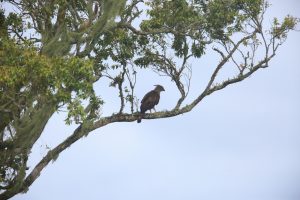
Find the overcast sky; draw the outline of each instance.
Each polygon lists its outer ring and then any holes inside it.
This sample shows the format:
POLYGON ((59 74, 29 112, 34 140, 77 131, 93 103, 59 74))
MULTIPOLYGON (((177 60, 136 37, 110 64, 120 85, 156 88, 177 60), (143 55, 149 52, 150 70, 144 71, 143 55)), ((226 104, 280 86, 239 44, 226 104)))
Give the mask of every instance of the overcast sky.
MULTIPOLYGON (((63 200, 67 199, 80 200, 84 199, 123 200, 200 200, 300 200, 300 66, 299 62, 300 48, 300 32, 291 32, 287 41, 270 64, 269 68, 260 71, 241 83, 233 85, 208 97, 191 112, 174 118, 154 120, 143 120, 141 124, 134 123, 116 123, 92 132, 88 137, 82 139, 61 154, 56 162, 49 164, 38 179, 34 182, 27 193, 15 196, 12 200, 63 200)), ((36 153, 30 158, 31 168, 46 151, 46 145, 52 148, 70 133, 73 127, 64 127, 62 115, 55 115, 47 125, 45 133, 37 143, 34 149, 36 153)), ((157 110, 163 110, 172 106, 170 102, 175 95, 168 82, 160 79, 156 80, 144 77, 137 89, 141 99, 143 94, 152 89, 154 84, 162 83, 167 91, 162 94, 157 110)), ((272 6, 269 10, 268 16, 275 16, 281 19, 285 14, 289 14, 300 17, 300 0, 271 0, 272 6)), ((203 63, 192 63, 197 66, 203 63)))

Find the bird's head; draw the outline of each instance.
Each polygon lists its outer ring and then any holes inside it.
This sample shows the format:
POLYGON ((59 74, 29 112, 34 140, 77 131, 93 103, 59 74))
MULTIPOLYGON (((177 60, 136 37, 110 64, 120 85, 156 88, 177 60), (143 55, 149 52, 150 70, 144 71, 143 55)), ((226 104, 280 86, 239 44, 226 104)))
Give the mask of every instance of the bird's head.
POLYGON ((153 85, 156 86, 154 90, 159 92, 164 91, 166 90, 162 87, 164 86, 158 85, 153 85))

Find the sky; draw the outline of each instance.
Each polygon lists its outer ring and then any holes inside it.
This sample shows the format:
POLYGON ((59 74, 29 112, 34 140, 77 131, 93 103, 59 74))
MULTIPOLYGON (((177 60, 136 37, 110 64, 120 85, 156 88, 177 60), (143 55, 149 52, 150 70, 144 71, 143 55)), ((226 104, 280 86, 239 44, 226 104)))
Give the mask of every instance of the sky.
MULTIPOLYGON (((187 199, 192 200, 242 200, 300 200, 300 68, 299 63, 300 41, 300 32, 290 32, 288 39, 271 62, 270 67, 259 71, 243 82, 233 85, 206 98, 193 111, 173 118, 153 120, 144 120, 139 125, 135 122, 129 123, 115 123, 94 131, 87 137, 82 139, 63 152, 55 162, 48 165, 26 194, 17 195, 11 200, 62 200, 69 199, 78 200, 85 199, 94 200, 98 199, 113 200, 164 200, 168 199, 177 200, 187 199)), ((60 114, 55 114, 48 123, 45 132, 34 147, 34 152, 30 159, 31 168, 47 151, 46 146, 53 147, 70 133, 73 127, 66 127, 63 122, 64 116, 60 114)), ((169 101, 178 94, 174 93, 168 81, 160 79, 154 80, 147 77, 139 78, 138 95, 142 96, 158 82, 165 86, 166 91, 161 95, 161 101, 155 110, 163 110, 172 106, 169 101)), ((286 14, 290 14, 299 17, 300 2, 296 0, 270 0, 271 6, 267 15, 280 18, 286 14)), ((203 63, 191 63, 196 66, 203 63)), ((108 109, 111 108, 108 101, 108 109)), ((195 85, 192 89, 197 90, 195 85)))

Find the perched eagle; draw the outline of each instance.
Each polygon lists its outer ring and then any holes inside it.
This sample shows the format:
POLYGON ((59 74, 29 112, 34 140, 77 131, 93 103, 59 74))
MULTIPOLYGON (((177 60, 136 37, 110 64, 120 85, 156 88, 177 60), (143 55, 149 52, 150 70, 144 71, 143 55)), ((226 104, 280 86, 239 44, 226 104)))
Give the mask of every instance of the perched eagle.
POLYGON ((140 114, 141 113, 137 122, 140 123, 143 116, 147 110, 150 110, 154 108, 159 102, 160 98, 160 92, 165 91, 165 89, 160 85, 154 85, 156 86, 155 89, 147 93, 143 98, 141 102, 140 110, 140 114))

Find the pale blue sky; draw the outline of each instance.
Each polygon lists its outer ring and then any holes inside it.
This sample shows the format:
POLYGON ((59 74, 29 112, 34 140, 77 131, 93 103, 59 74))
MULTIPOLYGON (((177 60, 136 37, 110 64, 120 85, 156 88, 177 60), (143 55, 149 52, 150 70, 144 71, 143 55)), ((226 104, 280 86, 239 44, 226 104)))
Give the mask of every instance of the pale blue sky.
MULTIPOLYGON (((94 200, 98 199, 109 200, 197 200, 201 199, 210 200, 300 200, 300 66, 299 62, 300 42, 300 32, 291 32, 287 41, 270 64, 270 68, 262 70, 243 82, 229 87, 208 97, 191 112, 174 118, 154 120, 143 120, 141 124, 134 123, 118 123, 110 125, 95 131, 86 138, 82 139, 60 155, 56 162, 48 165, 26 194, 18 195, 12 200, 62 200, 69 199, 78 200, 85 199, 94 200)), ((52 147, 71 132, 72 127, 65 127, 62 121, 63 116, 57 115, 50 120, 44 134, 35 147, 36 152, 31 158, 32 166, 46 152, 45 145, 52 147)), ((300 0, 270 0, 272 6, 269 10, 269 15, 280 17, 288 13, 300 17, 300 0)), ((166 92, 162 94, 157 110, 162 110, 171 107, 169 99, 176 94, 171 88, 167 81, 157 80, 165 86, 166 92)), ((138 87, 138 95, 142 96, 158 82, 145 76, 138 87)), ((192 63, 197 66, 203 63, 192 63)))

